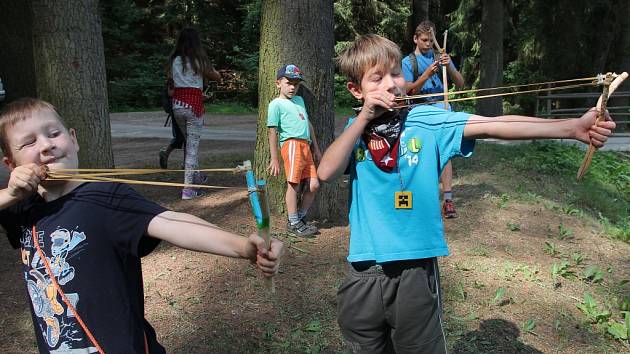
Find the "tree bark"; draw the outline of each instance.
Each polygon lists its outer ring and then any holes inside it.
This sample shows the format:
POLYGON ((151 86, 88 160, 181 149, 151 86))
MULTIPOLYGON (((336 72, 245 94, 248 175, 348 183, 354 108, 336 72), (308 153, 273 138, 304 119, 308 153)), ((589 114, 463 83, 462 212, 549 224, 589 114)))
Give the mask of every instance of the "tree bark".
MULTIPOLYGON (((503 19, 504 15, 503 0, 482 0, 482 11, 480 61, 480 73, 479 88, 487 88, 500 86, 503 82, 503 19)), ((502 100, 499 96, 495 98, 477 100, 477 113, 484 116, 497 116, 503 114, 502 104, 502 100)))
MULTIPOLYGON (((255 164, 255 171, 258 178, 266 178, 269 185, 270 205, 278 211, 285 212, 286 207, 284 199, 286 188, 286 181, 283 173, 278 177, 269 176, 267 169, 270 158, 268 141, 267 108, 270 101, 277 97, 278 93, 275 85, 276 71, 282 64, 296 64, 304 73, 305 79, 298 93, 304 98, 309 117, 314 127, 316 136, 322 151, 334 140, 333 81, 333 65, 334 49, 333 26, 333 0, 267 0, 262 2, 259 78, 259 109, 257 129, 255 164)), ((340 215, 338 188, 332 185, 321 185, 311 212, 312 216, 322 219, 340 215)))
POLYGON ((0 0, 0 52, 0 79, 2 79, 7 96, 6 102, 22 97, 32 97, 36 96, 36 92, 34 70, 34 62, 32 44, 32 18, 30 1, 0 0))
POLYGON ((409 53, 415 49, 412 39, 415 32, 415 28, 424 20, 429 19, 429 12, 431 0, 411 0, 411 14, 407 20, 407 25, 406 34, 402 48, 403 52, 403 55, 409 53))
POLYGON ((111 141, 103 41, 97 0, 32 0, 33 18, 33 47, 37 93, 39 97, 54 104, 68 126, 76 128, 80 147, 79 158, 81 167, 93 167, 108 168, 113 167, 113 156, 111 148, 111 141))

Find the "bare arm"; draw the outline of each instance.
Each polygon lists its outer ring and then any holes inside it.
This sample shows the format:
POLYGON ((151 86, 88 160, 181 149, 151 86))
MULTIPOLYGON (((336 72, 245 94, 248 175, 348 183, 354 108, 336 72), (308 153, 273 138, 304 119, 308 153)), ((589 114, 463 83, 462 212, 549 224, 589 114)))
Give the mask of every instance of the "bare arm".
POLYGON ((461 74, 455 67, 452 63, 450 56, 447 54, 442 54, 440 57, 440 64, 446 66, 448 75, 457 88, 464 88, 464 80, 461 74))
POLYGON ((221 79, 221 77, 218 71, 211 65, 209 65, 206 69, 204 73, 204 77, 208 80, 213 81, 220 81, 221 79))
POLYGON ((156 216, 150 221, 147 232, 149 236, 167 241, 181 248, 230 257, 244 258, 257 263, 258 267, 268 276, 276 273, 283 250, 283 243, 275 239, 272 239, 270 250, 266 250, 264 239, 252 234, 249 238, 230 233, 193 215, 171 211, 166 211, 156 216))
POLYGON ((279 159, 278 154, 278 142, 277 127, 268 127, 268 135, 270 154, 270 162, 268 168, 269 172, 274 176, 278 175, 280 171, 279 159))
POLYGON ((26 198, 37 191, 39 185, 46 177, 46 167, 31 163, 26 165, 18 166, 12 169, 7 186, 7 188, 0 190, 0 209, 4 209, 26 198))
POLYGON ((602 147, 616 125, 607 114, 607 120, 594 125, 597 114, 595 109, 591 109, 580 118, 570 119, 545 119, 512 115, 503 116, 492 118, 474 115, 469 118, 464 130, 464 138, 496 138, 508 140, 531 139, 550 139, 554 138, 575 139, 587 144, 590 142, 597 147, 602 147))
POLYGON ((309 120, 309 127, 312 147, 313 155, 314 158, 317 163, 321 160, 322 155, 317 141, 315 132, 311 122, 309 120))

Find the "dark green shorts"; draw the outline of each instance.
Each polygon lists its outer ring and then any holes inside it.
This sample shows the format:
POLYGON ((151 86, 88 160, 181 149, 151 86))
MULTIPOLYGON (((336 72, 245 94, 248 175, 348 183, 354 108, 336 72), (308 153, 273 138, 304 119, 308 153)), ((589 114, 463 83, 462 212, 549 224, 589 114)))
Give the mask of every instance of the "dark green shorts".
POLYGON ((446 353, 446 343, 441 320, 442 313, 440 296, 438 264, 436 258, 390 262, 378 264, 374 262, 357 262, 350 264, 348 274, 337 293, 338 320, 347 348, 353 353, 446 353))

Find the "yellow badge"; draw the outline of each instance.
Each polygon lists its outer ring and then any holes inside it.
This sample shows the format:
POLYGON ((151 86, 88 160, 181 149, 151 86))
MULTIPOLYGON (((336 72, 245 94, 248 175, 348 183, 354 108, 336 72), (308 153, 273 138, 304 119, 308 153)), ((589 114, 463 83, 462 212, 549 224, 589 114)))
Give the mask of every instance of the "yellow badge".
POLYGON ((414 153, 418 153, 421 149, 421 143, 419 139, 414 137, 408 140, 407 145, 410 151, 414 153))
POLYGON ((412 209, 412 193, 407 191, 398 191, 400 192, 395 192, 395 199, 394 201, 396 210, 397 209, 412 209))

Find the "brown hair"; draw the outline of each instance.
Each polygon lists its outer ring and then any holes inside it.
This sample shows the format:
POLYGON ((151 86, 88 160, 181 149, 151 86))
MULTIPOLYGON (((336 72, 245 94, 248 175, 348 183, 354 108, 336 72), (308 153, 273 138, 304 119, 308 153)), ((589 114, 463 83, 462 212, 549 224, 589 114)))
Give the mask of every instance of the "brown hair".
POLYGON ((33 113, 36 112, 46 110, 53 112, 60 122, 65 126, 63 119, 59 115, 53 105, 40 99, 27 97, 16 100, 6 105, 0 113, 0 148, 6 157, 11 157, 11 151, 7 141, 8 130, 17 123, 32 117, 33 113))
POLYGON ((202 45, 198 32, 193 28, 189 27, 182 29, 177 40, 176 45, 168 60, 167 77, 171 77, 172 64, 176 57, 181 57, 182 65, 182 71, 185 72, 188 64, 192 69, 194 73, 203 77, 208 75, 208 72, 211 66, 210 62, 202 45))
POLYGON ((402 56, 399 47, 391 41, 381 36, 374 34, 367 34, 359 37, 346 49, 340 55, 337 59, 337 63, 342 74, 346 76, 349 81, 359 84, 367 70, 372 67, 379 66, 385 66, 392 63, 400 63, 402 56))
POLYGON ((419 36, 423 34, 425 34, 430 35, 432 30, 434 33, 436 29, 435 24, 429 20, 424 20, 417 26, 415 31, 414 36, 419 36))

